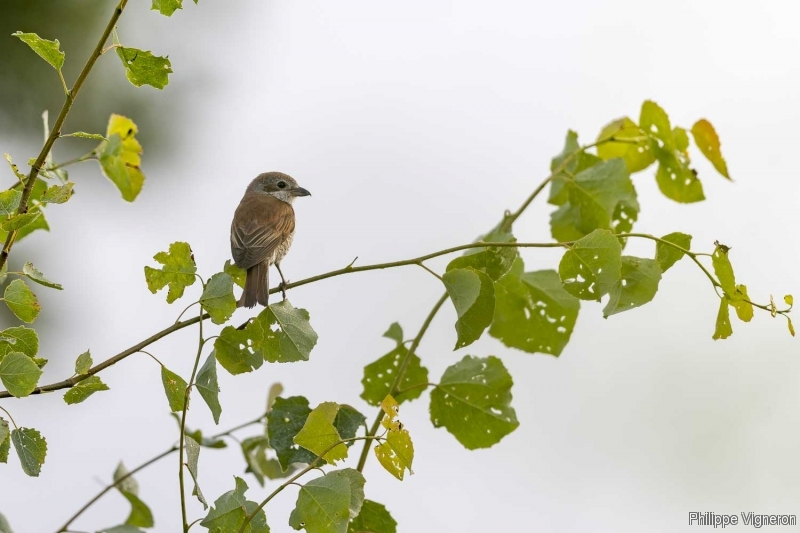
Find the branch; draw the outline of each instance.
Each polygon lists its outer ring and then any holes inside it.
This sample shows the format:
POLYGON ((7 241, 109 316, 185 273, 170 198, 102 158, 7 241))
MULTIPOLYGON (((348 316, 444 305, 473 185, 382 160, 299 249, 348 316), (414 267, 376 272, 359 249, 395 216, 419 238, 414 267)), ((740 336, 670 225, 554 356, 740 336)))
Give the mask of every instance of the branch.
MULTIPOLYGON (((29 200, 40 171, 55 141, 60 135, 62 126, 66 119, 83 84, 98 58, 102 55, 103 47, 108 39, 129 0, 120 0, 99 41, 76 80, 71 90, 66 91, 66 99, 56 120, 39 154, 31 168, 27 181, 23 190, 17 214, 22 214, 27 212, 29 200)), ((0 271, 7 262, 8 257, 18 232, 17 230, 12 230, 8 235, 0 255, 0 271)))
MULTIPOLYGON (((105 487, 62 525, 55 533, 62 533, 68 530, 69 526, 90 507, 108 492, 133 475, 178 450, 177 445, 172 447, 146 461, 112 483, 105 487)), ((266 412, 256 419, 240 424, 220 433, 208 437, 213 440, 230 435, 237 430, 262 422, 266 416, 266 412)))

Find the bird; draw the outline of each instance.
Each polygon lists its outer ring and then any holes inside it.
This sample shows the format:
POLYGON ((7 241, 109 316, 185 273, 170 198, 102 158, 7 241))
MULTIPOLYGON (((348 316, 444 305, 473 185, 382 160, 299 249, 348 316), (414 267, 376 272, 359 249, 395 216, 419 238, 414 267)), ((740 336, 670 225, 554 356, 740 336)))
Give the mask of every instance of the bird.
POLYGON ((285 300, 286 281, 280 268, 280 263, 287 253, 292 243, 295 230, 295 214, 292 204, 296 197, 310 196, 310 192, 298 185, 294 178, 281 172, 267 172, 259 175, 249 184, 234 214, 230 235, 232 256, 236 265, 246 271, 246 280, 243 293, 237 303, 238 307, 252 308, 257 304, 268 306, 269 278, 269 267, 274 264, 282 280, 281 289, 285 300))

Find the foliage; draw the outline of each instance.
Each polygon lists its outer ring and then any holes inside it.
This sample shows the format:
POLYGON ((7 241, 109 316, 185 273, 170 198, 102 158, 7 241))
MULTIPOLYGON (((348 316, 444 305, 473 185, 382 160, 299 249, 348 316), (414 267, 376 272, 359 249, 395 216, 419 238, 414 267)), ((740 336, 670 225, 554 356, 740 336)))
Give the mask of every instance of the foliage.
MULTIPOLYGON (((48 360, 38 357, 39 339, 34 329, 20 325, 0 331, 0 399, 66 388, 64 399, 68 406, 92 400, 97 392, 110 390, 97 373, 177 330, 198 324, 199 338, 192 374, 184 377, 161 364, 161 378, 167 405, 179 424, 178 444, 155 459, 177 452, 180 466, 179 484, 184 533, 194 522, 214 533, 269 532, 264 506, 291 483, 301 487, 288 525, 311 533, 356 532, 395 533, 397 523, 384 505, 365 498, 363 469, 371 447, 380 465, 400 482, 413 471, 415 444, 398 411, 404 402, 421 399, 428 388, 430 419, 434 427, 443 427, 469 450, 496 446, 519 426, 512 396, 513 379, 500 356, 464 355, 450 365, 434 384, 417 348, 444 301, 449 299, 456 312, 454 350, 471 345, 487 332, 507 346, 527 353, 562 354, 571 339, 583 301, 606 301, 602 315, 607 318, 653 301, 663 276, 679 261, 686 257, 710 282, 720 306, 711 338, 724 340, 733 334, 730 307, 741 321, 749 323, 757 309, 786 319, 792 336, 792 295, 784 296, 785 308, 773 302, 757 303, 735 276, 730 247, 716 242, 712 251, 693 250, 691 235, 677 231, 660 237, 632 232, 642 208, 631 175, 655 166, 654 177, 663 195, 672 202, 695 203, 705 199, 703 185, 689 158, 690 140, 721 176, 731 179, 718 135, 709 120, 701 119, 688 129, 673 125, 665 111, 652 100, 643 103, 637 122, 627 116, 608 122, 594 142, 580 146, 577 133, 568 131, 563 150, 551 160, 550 175, 521 205, 473 243, 408 260, 340 269, 288 285, 286 289, 344 274, 415 264, 425 267, 443 283, 445 293, 426 318, 416 336, 408 339, 397 322, 383 335, 395 345, 364 368, 361 399, 380 410, 371 428, 355 407, 327 400, 312 408, 305 396, 283 397, 280 385, 270 391, 265 411, 255 420, 210 437, 186 427, 186 415, 193 392, 198 392, 218 425, 222 416, 217 364, 234 376, 269 365, 310 361, 318 340, 308 310, 294 307, 288 300, 274 302, 241 325, 229 324, 236 309, 235 286, 243 287, 245 273, 227 260, 221 271, 205 277, 198 272, 190 244, 176 241, 153 257, 160 267, 144 266, 145 283, 153 294, 167 287, 167 304, 190 294, 199 316, 176 323, 119 355, 94 366, 89 350, 77 357, 72 377, 43 387, 39 382, 48 360), (260 428, 257 433, 239 441, 247 472, 262 486, 269 480, 286 479, 263 502, 248 501, 246 480, 234 475, 234 488, 218 496, 210 506, 198 483, 200 453, 228 446, 223 438, 252 425, 260 428), (550 217, 551 243, 519 242, 513 231, 515 221, 549 183, 548 202, 555 207, 550 217), (527 247, 563 248, 558 266, 527 272, 518 250, 527 247), (205 517, 187 517, 185 471, 192 478, 194 494, 206 510, 205 517), (651 240, 656 247, 651 258, 622 255, 629 239, 651 240), (464 250, 440 275, 422 264, 428 259, 464 250), (361 446, 357 468, 331 468, 351 458, 353 446, 361 446), (224 328, 209 336, 203 326, 207 320, 224 328), (314 479, 302 479, 313 471, 323 473, 314 479), (200 291, 189 290, 199 278, 200 291)), ((25 279, 49 289, 63 289, 27 261, 19 272, 7 269, 13 245, 37 229, 49 229, 44 209, 70 201, 74 187, 64 167, 94 158, 127 202, 136 200, 144 184, 137 124, 127 117, 111 113, 105 133, 61 133, 62 127, 95 60, 113 49, 133 86, 167 87, 172 68, 169 58, 121 44, 114 29, 128 1, 121 0, 97 46, 71 89, 61 73, 67 56, 57 40, 46 40, 31 32, 14 34, 57 71, 65 93, 65 105, 51 129, 44 114, 45 144, 25 175, 7 154, 14 184, 0 194, 0 226, 5 243, 0 254, 0 277, 6 285, 2 299, 19 320, 32 324, 42 308, 25 279), (97 142, 85 157, 55 164, 52 147, 61 136, 97 142)), ((0 418, 0 462, 7 463, 12 447, 25 474, 38 477, 47 456, 47 442, 37 429, 18 427, 5 407, 0 411, 10 419, 0 418)), ((126 519, 106 532, 128 533, 154 527, 155 517, 141 498, 133 475, 120 464, 105 492, 115 488, 131 505, 126 519)), ((168 17, 184 7, 182 0, 152 0, 152 9, 168 17)), ((0 514, 0 531, 11 531, 5 517, 0 514)), ((60 529, 64 532, 85 507, 60 529)))

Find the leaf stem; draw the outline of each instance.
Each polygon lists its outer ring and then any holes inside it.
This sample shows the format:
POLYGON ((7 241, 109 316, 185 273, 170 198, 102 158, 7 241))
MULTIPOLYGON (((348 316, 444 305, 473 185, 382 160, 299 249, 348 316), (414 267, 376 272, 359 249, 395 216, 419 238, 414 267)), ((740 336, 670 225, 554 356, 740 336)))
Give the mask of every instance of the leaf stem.
POLYGON ((13 425, 15 429, 18 429, 18 427, 10 413, 7 410, 0 406, 0 410, 2 410, 9 418, 13 425))
POLYGON ((91 152, 77 158, 72 159, 65 162, 56 164, 45 168, 44 170, 50 171, 55 170, 74 164, 97 158, 94 152, 91 152))
POLYGON ((184 460, 185 428, 191 390, 194 382, 205 342, 203 334, 203 326, 204 314, 201 306, 199 317, 199 336, 198 349, 190 379, 184 394, 184 404, 181 418, 179 442, 178 448, 179 454, 179 482, 181 506, 184 533, 188 533, 189 528, 186 511, 184 471, 184 460))
POLYGON ((421 262, 417 264, 419 266, 430 273, 432 275, 437 278, 441 281, 444 282, 443 278, 438 274, 434 271, 425 265, 425 264, 421 262))
MULTIPOLYGON (((66 92, 66 99, 52 128, 40 152, 32 166, 17 210, 17 214, 27 213, 28 202, 42 166, 61 132, 61 128, 67 117, 84 82, 101 54, 104 46, 121 15, 126 5, 128 0, 120 0, 111 17, 97 44, 71 89, 66 92)), ((6 263, 19 230, 12 230, 7 237, 0 253, 0 271, 6 263)))

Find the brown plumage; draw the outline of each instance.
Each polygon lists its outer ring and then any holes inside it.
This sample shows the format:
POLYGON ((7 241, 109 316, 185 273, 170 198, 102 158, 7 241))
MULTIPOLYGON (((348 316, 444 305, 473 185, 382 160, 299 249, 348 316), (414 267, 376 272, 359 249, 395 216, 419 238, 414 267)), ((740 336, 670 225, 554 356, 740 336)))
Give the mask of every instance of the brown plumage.
POLYGON ((238 302, 238 306, 253 307, 258 303, 264 306, 268 305, 269 277, 269 266, 275 264, 285 285, 279 265, 291 246, 295 228, 295 214, 291 204, 295 197, 310 195, 308 191, 298 186, 295 180, 288 175, 277 172, 271 172, 260 175, 251 182, 235 212, 231 227, 231 250, 234 261, 237 266, 248 271, 244 291, 238 302))

